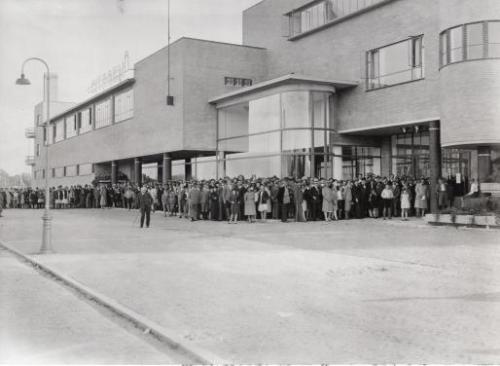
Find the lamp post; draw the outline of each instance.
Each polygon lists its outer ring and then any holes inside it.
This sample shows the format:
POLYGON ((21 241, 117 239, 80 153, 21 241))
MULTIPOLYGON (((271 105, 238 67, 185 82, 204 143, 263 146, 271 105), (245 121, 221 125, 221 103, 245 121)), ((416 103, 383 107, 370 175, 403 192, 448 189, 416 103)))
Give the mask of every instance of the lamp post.
POLYGON ((40 254, 47 254, 53 252, 51 240, 51 222, 52 218, 50 212, 50 192, 48 174, 49 176, 49 144, 48 127, 50 123, 50 72, 48 64, 43 59, 34 57, 25 60, 22 65, 20 78, 16 80, 16 85, 29 85, 32 83, 25 77, 24 70, 25 64, 31 61, 37 61, 42 63, 46 69, 46 73, 44 77, 44 82, 46 78, 46 118, 47 138, 47 142, 45 154, 45 209, 42 217, 43 225, 42 241, 40 250, 40 254))

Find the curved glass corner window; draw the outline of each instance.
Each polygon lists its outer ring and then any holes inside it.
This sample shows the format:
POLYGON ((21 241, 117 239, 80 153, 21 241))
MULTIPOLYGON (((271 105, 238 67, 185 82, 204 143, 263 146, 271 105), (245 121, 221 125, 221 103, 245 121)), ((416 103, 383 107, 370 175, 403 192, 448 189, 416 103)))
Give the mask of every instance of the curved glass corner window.
POLYGON ((500 58, 500 21, 493 22, 488 22, 487 25, 488 47, 488 57, 493 58, 500 58))
POLYGON ((423 36, 414 37, 383 47, 368 52, 367 57, 367 90, 376 89, 421 79, 424 77, 423 60, 423 36))
POLYGON ((291 37, 299 35, 318 28, 335 20, 357 12, 387 0, 321 0, 311 2, 311 5, 300 8, 299 9, 288 14, 290 25, 290 33, 291 37))
POLYGON ((282 108, 283 128, 311 128, 309 105, 309 91, 293 91, 282 93, 282 98, 281 100, 282 108))
POLYGON ((454 63, 473 60, 483 59, 500 58, 500 20, 493 20, 491 21, 483 21, 470 23, 450 28, 444 31, 440 35, 440 63, 441 67, 454 63))
POLYGON ((464 56, 463 39, 464 39, 463 32, 463 27, 459 27, 450 29, 449 38, 449 48, 450 62, 457 62, 462 61, 464 56))

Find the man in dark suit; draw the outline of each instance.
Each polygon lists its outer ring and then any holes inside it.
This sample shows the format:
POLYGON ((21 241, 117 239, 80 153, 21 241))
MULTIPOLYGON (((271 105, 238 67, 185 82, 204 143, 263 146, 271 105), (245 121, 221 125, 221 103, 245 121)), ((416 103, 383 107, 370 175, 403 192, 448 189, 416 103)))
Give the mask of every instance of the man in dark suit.
POLYGON ((146 227, 149 228, 150 224, 150 218, 151 210, 153 202, 153 199, 151 195, 145 186, 143 186, 139 194, 138 195, 138 204, 140 211, 141 214, 140 227, 143 228, 144 222, 145 218, 146 220, 146 227))
POLYGON ((286 180, 282 181, 281 186, 278 191, 277 199, 281 209, 281 221, 285 223, 288 222, 289 207, 291 203, 290 189, 286 180))

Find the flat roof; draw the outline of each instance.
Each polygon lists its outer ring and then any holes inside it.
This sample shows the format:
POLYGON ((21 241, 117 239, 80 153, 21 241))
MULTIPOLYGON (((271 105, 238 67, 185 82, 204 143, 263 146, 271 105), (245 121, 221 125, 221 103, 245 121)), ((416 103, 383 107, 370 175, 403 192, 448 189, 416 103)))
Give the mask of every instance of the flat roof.
POLYGON ((276 87, 281 85, 293 83, 310 83, 320 85, 326 85, 335 87, 337 89, 341 89, 350 88, 358 86, 358 82, 337 80, 329 80, 297 74, 289 74, 273 79, 255 84, 251 86, 242 88, 232 92, 224 94, 209 100, 209 104, 215 104, 237 97, 276 87))
POLYGON ((77 103, 60 113, 56 115, 50 117, 50 120, 53 121, 58 119, 66 115, 77 111, 87 104, 90 104, 114 92, 123 88, 128 85, 132 85, 135 81, 135 78, 128 78, 113 86, 83 101, 84 102, 77 103))
POLYGON ((256 46, 247 45, 232 43, 203 39, 183 36, 173 41, 170 45, 167 45, 157 50, 145 57, 135 63, 136 65, 141 63, 161 52, 179 43, 186 41, 193 41, 197 42, 208 43, 218 45, 230 46, 244 48, 248 48, 260 50, 265 50, 265 48, 256 46))

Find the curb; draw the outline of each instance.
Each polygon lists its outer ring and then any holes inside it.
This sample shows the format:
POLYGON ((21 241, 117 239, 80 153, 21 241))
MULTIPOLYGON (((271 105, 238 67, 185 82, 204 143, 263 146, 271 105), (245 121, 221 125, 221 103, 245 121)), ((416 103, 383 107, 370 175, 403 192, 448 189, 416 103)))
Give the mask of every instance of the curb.
POLYGON ((224 359, 211 353, 185 341, 182 342, 176 339, 177 337, 169 333, 169 331, 132 310, 125 307, 114 300, 56 271, 0 241, 0 247, 1 247, 36 269, 45 273, 60 281, 84 296, 88 299, 109 310, 120 317, 162 342, 166 344, 171 348, 188 357, 196 364, 229 364, 224 359))

